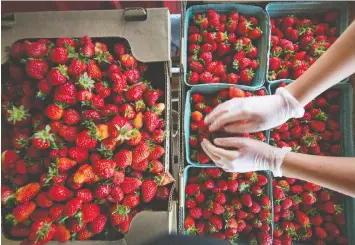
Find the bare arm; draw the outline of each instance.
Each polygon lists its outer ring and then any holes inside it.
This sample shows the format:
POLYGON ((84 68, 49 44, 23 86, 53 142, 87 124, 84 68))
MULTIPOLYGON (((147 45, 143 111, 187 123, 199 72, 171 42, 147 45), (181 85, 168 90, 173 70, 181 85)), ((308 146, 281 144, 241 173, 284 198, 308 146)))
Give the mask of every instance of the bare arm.
POLYGON ((346 30, 326 52, 298 79, 286 87, 289 92, 303 105, 305 105, 321 93, 332 86, 349 76, 355 72, 355 20, 346 30))
POLYGON ((308 181, 353 197, 355 196, 355 158, 338 157, 318 156, 289 152, 286 156, 281 167, 283 175, 287 177, 291 177, 308 181))

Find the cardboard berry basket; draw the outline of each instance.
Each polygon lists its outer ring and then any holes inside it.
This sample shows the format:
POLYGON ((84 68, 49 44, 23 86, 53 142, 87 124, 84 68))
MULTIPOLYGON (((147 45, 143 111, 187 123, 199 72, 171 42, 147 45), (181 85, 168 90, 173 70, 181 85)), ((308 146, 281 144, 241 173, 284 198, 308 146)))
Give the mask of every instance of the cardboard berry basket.
MULTIPOLYGON (((343 134, 343 138, 341 142, 342 148, 342 156, 349 157, 355 157, 355 151, 353 139, 353 107, 353 90, 350 84, 337 84, 330 89, 337 89, 341 91, 342 95, 340 98, 340 112, 339 114, 340 130, 343 134)), ((353 231, 355 230, 355 198, 350 197, 344 195, 342 202, 344 209, 346 224, 343 231, 349 240, 349 244, 355 244, 355 235, 353 231)), ((273 83, 268 85, 268 89, 270 94, 274 94, 278 86, 281 81, 276 81, 273 83)), ((294 244, 309 244, 304 242, 294 242, 294 244)), ((292 80, 282 80, 288 84, 292 82, 292 80)))
MULTIPOLYGON (((269 17, 270 18, 274 18, 283 17, 289 15, 293 15, 299 17, 310 17, 310 18, 319 16, 331 10, 338 10, 340 13, 340 18, 336 21, 337 33, 338 37, 345 31, 349 24, 349 6, 348 2, 344 1, 334 2, 319 2, 305 1, 303 2, 273 2, 268 4, 265 9, 269 17)), ((266 81, 269 83, 276 83, 281 80, 268 81, 268 69, 266 72, 266 81)), ((268 55, 267 62, 269 67, 269 60, 270 50, 269 50, 268 55)), ((342 81, 344 83, 349 81, 349 78, 347 78, 342 81)), ((271 48, 271 41, 270 43, 269 49, 271 48)), ((271 37, 271 31, 270 33, 270 39, 271 37)))
MULTIPOLYGON (((208 166, 204 165, 194 166, 190 165, 190 166, 185 167, 183 174, 179 181, 180 185, 179 190, 179 212, 180 210, 179 217, 179 233, 182 235, 187 235, 187 233, 184 227, 184 223, 186 215, 185 200, 186 193, 185 192, 185 188, 187 184, 187 180, 191 172, 197 169, 206 168, 218 168, 220 167, 212 166, 208 166)), ((259 172, 263 174, 267 177, 268 181, 268 182, 265 187, 266 193, 265 193, 269 198, 272 204, 273 203, 272 186, 272 177, 270 172, 268 171, 261 171, 259 172)), ((237 238, 237 242, 233 244, 237 244, 242 245, 250 244, 248 240, 238 239, 237 238)), ((273 236, 273 222, 271 222, 271 228, 269 233, 272 238, 273 236)), ((271 207, 271 214, 273 220, 273 204, 271 207)))
MULTIPOLYGON (((116 41, 124 39, 128 41, 133 55, 137 60, 146 63, 149 68, 144 78, 151 82, 154 88, 160 88, 164 93, 163 100, 165 107, 164 118, 166 131, 164 143, 165 153, 162 159, 165 171, 169 172, 170 168, 171 144, 170 132, 171 112, 171 102, 170 75, 171 71, 170 48, 170 21, 169 10, 165 8, 153 9, 134 8, 134 9, 95 11, 78 11, 18 13, 2 16, 2 43, 1 47, 2 59, 2 79, 8 79, 8 69, 7 56, 8 48, 15 42, 21 40, 35 40, 42 38, 55 39, 61 37, 79 38, 85 35, 92 37, 94 41, 98 41, 111 45, 116 41)), ((144 234, 144 239, 149 239, 149 236, 155 233, 170 232, 172 224, 171 225, 172 194, 175 183, 169 183, 170 193, 169 198, 165 201, 154 201, 145 208, 150 210, 159 211, 159 215, 155 216, 148 211, 144 211, 135 216, 132 222, 132 228, 139 226, 138 222, 144 217, 145 221, 156 219, 155 225, 151 226, 151 234, 144 234)), ((126 244, 125 240, 119 234, 111 235, 102 234, 92 238, 95 242, 110 241, 121 244, 126 244)), ((5 244, 18 243, 18 239, 9 236, 9 226, 2 219, 3 231, 2 240, 5 244)), ((135 235, 131 241, 137 241, 139 236, 135 235)), ((2 130, 7 129, 2 121, 2 130)), ((2 217, 4 217, 5 208, 2 208, 2 217)), ((77 243, 85 244, 85 240, 77 243)), ((128 236, 132 238, 129 231, 128 236)))
POLYGON ((269 19, 267 14, 262 8, 255 6, 243 4, 237 4, 227 3, 225 4, 217 4, 195 5, 188 8, 184 14, 182 20, 182 27, 183 31, 181 43, 181 66, 183 75, 184 83, 188 86, 196 86, 188 83, 186 78, 188 69, 187 61, 188 51, 188 32, 189 24, 190 20, 195 13, 205 13, 211 9, 216 11, 220 13, 228 13, 229 11, 236 10, 241 14, 247 17, 251 16, 255 16, 259 20, 259 24, 261 29, 263 33, 262 37, 256 42, 256 46, 258 50, 259 67, 256 72, 254 79, 253 79, 251 87, 255 88, 263 86, 268 68, 267 67, 267 60, 269 49, 269 19))
MULTIPOLYGON (((191 110, 191 97, 193 93, 200 93, 204 95, 208 95, 215 94, 222 90, 227 89, 230 87, 237 87, 245 91, 253 92, 261 89, 267 91, 265 87, 258 88, 254 88, 246 86, 241 85, 219 84, 213 84, 207 85, 201 84, 203 85, 198 85, 194 86, 189 90, 187 92, 185 104, 185 109, 183 118, 184 124, 184 136, 185 150, 186 160, 188 164, 202 166, 197 162, 192 160, 190 156, 191 149, 189 143, 190 129, 191 115, 192 111, 191 110)), ((268 143, 269 135, 269 131, 265 131, 266 141, 268 143)), ((212 162, 207 165, 213 166, 212 162)))

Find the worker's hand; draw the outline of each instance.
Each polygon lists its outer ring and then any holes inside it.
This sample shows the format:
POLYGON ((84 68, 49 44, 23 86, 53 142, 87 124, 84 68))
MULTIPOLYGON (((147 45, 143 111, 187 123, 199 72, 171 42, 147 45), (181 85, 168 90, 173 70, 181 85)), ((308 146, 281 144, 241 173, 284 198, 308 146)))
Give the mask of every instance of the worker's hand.
POLYGON ((215 146, 205 138, 201 144, 205 152, 215 164, 227 172, 240 172, 242 173, 252 171, 268 170, 272 171, 275 177, 279 177, 282 176, 281 170, 281 166, 286 154, 291 151, 291 148, 282 148, 282 149, 273 147, 263 142, 248 138, 232 137, 228 138, 219 138, 214 140, 215 146), (231 150, 227 150, 222 148, 234 148, 231 150))
POLYGON ((205 117, 205 124, 208 125, 211 132, 221 130, 231 133, 236 133, 255 132, 267 130, 273 128, 282 124, 292 117, 298 118, 303 116, 304 112, 303 106, 284 88, 278 88, 275 95, 241 98, 234 98, 219 105, 209 114, 205 117))

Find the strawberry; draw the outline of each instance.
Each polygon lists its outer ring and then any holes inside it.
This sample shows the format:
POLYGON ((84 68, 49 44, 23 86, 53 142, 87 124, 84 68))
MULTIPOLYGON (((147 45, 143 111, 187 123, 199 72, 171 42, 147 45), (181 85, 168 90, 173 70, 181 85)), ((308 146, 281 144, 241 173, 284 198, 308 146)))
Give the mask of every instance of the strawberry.
POLYGON ((39 183, 37 183, 33 182, 21 187, 18 189, 17 190, 15 194, 17 203, 24 203, 29 201, 35 196, 39 193, 41 187, 40 187, 39 183))
POLYGON ((35 203, 33 202, 27 202, 17 206, 13 209, 11 214, 9 214, 4 218, 8 221, 11 222, 15 225, 18 223, 22 223, 23 221, 27 220, 34 211, 36 207, 35 203))
POLYGON ((93 167, 95 172, 102 178, 110 178, 114 175, 116 163, 112 160, 102 159, 104 160, 99 160, 95 162, 94 161, 93 167))
POLYGON ((81 230, 80 230, 77 235, 77 239, 80 240, 89 240, 93 235, 94 237, 94 233, 91 232, 85 228, 81 230))
POLYGON ((54 47, 56 48, 52 48, 49 54, 49 57, 52 62, 56 64, 64 64, 68 62, 68 54, 67 50, 63 47, 54 47))
POLYGON ((92 149, 96 147, 97 141, 98 136, 97 135, 96 128, 95 130, 91 129, 93 130, 84 130, 78 134, 76 140, 75 139, 76 146, 86 148, 88 149, 92 149))
POLYGON ((80 208, 81 209, 83 201, 79 198, 75 198, 70 200, 64 205, 63 211, 63 215, 69 217, 74 216, 77 212, 80 208))
POLYGON ((321 239, 325 239, 327 236, 327 234, 325 230, 321 227, 315 227, 314 230, 315 236, 320 238, 321 239))
POLYGON ((132 158, 134 163, 138 163, 148 158, 150 154, 150 149, 149 145, 145 142, 140 142, 132 152, 132 158))
MULTIPOLYGON (((122 149, 116 153, 114 157, 116 164, 119 168, 125 169, 126 167, 131 165, 132 163, 132 152, 126 149, 122 149)), ((143 142, 142 144, 144 144, 143 142)))
POLYGON ((155 181, 153 180, 144 180, 141 187, 142 189, 142 196, 143 202, 147 203, 151 201, 155 196, 157 192, 157 185, 155 181))
POLYGON ((35 240, 35 241, 43 244, 48 242, 53 239, 56 233, 56 226, 52 223, 50 218, 44 218, 34 222, 31 226, 32 231, 29 235, 30 240, 35 240))
POLYGON ((15 237, 26 237, 30 234, 31 230, 31 228, 21 223, 16 225, 11 228, 11 235, 15 237))
POLYGON ((128 177, 127 176, 121 184, 121 187, 124 193, 127 194, 131 193, 138 189, 142 184, 142 183, 139 179, 128 177))
POLYGON ((25 69, 28 76, 32 78, 40 80, 44 79, 44 77, 48 70, 48 65, 45 61, 39 60, 29 60, 26 64, 26 65, 25 69))
POLYGON ((107 217, 104 215, 98 215, 89 225, 89 227, 88 227, 91 232, 95 234, 101 233, 105 227, 107 221, 107 217))
POLYGON ((245 193, 243 195, 242 193, 241 200, 242 204, 247 207, 251 207, 252 205, 252 199, 250 195, 251 194, 245 193))
POLYGON ((69 241, 71 237, 71 233, 70 232, 65 226, 66 225, 58 225, 56 231, 55 236, 55 240, 59 241, 60 242, 64 243, 69 241))
POLYGON ((36 202, 37 206, 44 208, 48 208, 53 205, 53 202, 48 198, 47 193, 43 192, 42 192, 38 194, 36 198, 36 202))
POLYGON ((256 28, 255 28, 248 32, 248 37, 253 40, 261 39, 259 38, 261 37, 263 33, 259 27, 258 27, 256 28))
POLYGON ((117 226, 123 222, 124 222, 127 217, 128 214, 130 210, 125 206, 117 204, 115 205, 113 205, 110 209, 110 221, 113 226, 117 226))
POLYGON ((51 186, 48 191, 48 196, 51 200, 60 202, 63 201, 67 200, 72 197, 72 193, 70 190, 63 186, 51 186))
POLYGON ((209 219, 209 229, 211 232, 215 232, 221 230, 223 225, 222 220, 219 216, 211 216, 209 219))
POLYGON ((94 179, 95 175, 92 165, 84 164, 80 166, 75 173, 74 172, 73 179, 74 183, 79 184, 86 183, 91 181, 94 179))
POLYGON ((245 69, 240 72, 240 81, 245 84, 248 85, 250 85, 251 84, 253 79, 255 75, 255 73, 250 69, 245 69))

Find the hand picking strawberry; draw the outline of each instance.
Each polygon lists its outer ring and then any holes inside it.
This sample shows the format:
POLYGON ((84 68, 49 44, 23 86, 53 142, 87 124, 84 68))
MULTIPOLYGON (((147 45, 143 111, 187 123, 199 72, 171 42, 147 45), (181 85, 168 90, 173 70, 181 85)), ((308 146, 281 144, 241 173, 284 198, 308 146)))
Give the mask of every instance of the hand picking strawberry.
POLYGON ((164 92, 142 77, 148 72, 148 66, 138 61, 133 57, 128 43, 122 40, 114 44, 95 41, 87 36, 77 39, 65 37, 54 40, 42 39, 35 41, 19 41, 13 44, 9 55, 10 61, 9 74, 2 92, 3 113, 8 130, 2 134, 2 173, 1 196, 2 206, 8 211, 4 214, 11 227, 11 235, 24 240, 22 244, 44 244, 53 240, 64 242, 71 240, 90 240, 97 234, 109 232, 114 236, 128 232, 132 218, 152 202, 167 201, 170 191, 167 185, 172 181, 170 175, 164 171, 165 115, 164 92))

